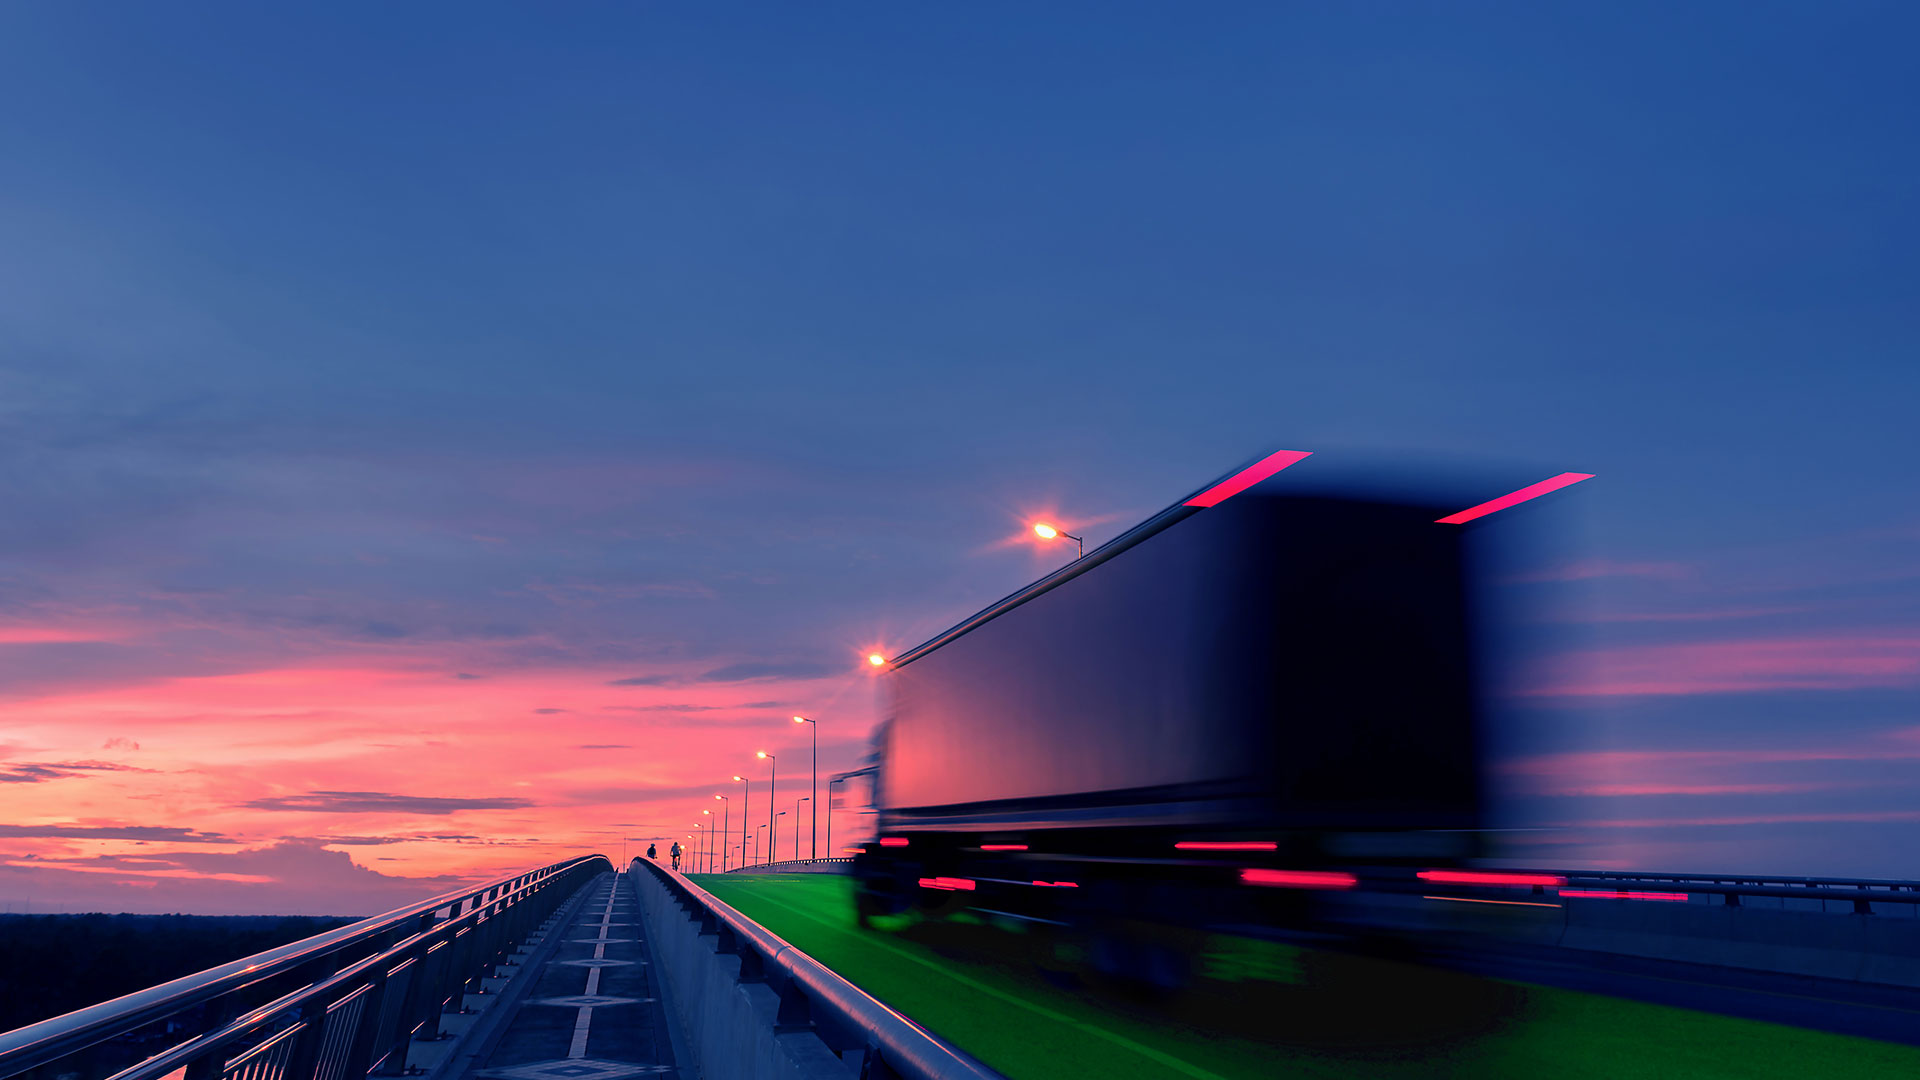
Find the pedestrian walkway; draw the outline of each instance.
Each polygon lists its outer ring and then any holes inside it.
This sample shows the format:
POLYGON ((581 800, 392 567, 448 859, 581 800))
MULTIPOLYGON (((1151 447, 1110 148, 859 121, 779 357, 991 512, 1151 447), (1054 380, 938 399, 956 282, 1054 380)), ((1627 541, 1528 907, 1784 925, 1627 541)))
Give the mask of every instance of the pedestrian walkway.
POLYGON ((586 896, 564 926, 557 926, 529 959, 537 968, 523 976, 532 979, 496 1042, 461 1080, 621 1080, 628 1077, 665 1077, 680 1080, 670 1028, 639 917, 637 894, 627 874, 606 874, 585 887, 586 896))

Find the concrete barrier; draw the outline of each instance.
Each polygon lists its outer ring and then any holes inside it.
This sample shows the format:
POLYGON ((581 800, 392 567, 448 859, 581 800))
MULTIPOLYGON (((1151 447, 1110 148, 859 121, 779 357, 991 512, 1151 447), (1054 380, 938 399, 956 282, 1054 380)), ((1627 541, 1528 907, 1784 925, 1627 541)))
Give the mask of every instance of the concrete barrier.
POLYGON ((842 1080, 859 1075, 855 1067, 838 1056, 809 1028, 783 1021, 781 997, 764 981, 742 977, 742 956, 721 950, 717 925, 672 893, 654 874, 639 872, 632 874, 659 976, 669 983, 673 1002, 704 1080, 842 1080))

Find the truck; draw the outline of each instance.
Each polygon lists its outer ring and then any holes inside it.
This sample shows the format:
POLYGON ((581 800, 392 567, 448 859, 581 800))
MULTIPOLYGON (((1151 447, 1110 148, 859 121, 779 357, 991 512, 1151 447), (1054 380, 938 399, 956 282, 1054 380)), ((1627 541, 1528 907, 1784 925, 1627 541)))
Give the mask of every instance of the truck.
POLYGON ((1230 491, 1240 473, 1193 494, 1070 564, 890 660, 882 674, 883 713, 871 763, 877 836, 860 847, 852 869, 858 918, 971 909, 987 916, 1085 930, 1123 972, 1179 962, 1150 940, 1215 925, 1289 926, 1310 922, 1325 896, 1464 862, 1479 853, 1483 823, 1481 681, 1477 665, 1476 574, 1467 529, 1439 522, 1449 507, 1296 488, 1282 475, 1230 491))

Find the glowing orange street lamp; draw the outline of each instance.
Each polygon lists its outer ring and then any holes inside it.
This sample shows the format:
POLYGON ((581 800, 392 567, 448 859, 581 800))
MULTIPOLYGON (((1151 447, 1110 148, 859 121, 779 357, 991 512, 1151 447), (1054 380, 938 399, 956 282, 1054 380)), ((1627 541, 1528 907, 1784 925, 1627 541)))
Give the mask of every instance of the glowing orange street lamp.
POLYGON ((751 783, 749 779, 739 775, 733 775, 732 780, 743 783, 743 822, 741 842, 742 858, 741 867, 749 866, 748 857, 748 849, 747 828, 749 820, 751 783))
POLYGON ((1033 527, 1034 533, 1042 539, 1049 540, 1061 537, 1075 541, 1077 546, 1077 559, 1084 556, 1084 541, 1079 537, 1066 533, 1047 523, 1036 523, 1033 527))
POLYGON ((758 751, 756 756, 769 762, 770 771, 769 780, 769 817, 768 828, 770 841, 775 841, 775 828, 774 798, 777 793, 777 757, 764 751, 758 751))
MULTIPOLYGON (((796 715, 792 718, 794 722, 808 725, 812 736, 812 768, 810 780, 810 797, 817 795, 817 722, 810 718, 796 715)), ((810 824, 809 847, 809 860, 817 859, 818 817, 817 803, 813 810, 810 824)), ((795 856, 798 860, 798 846, 796 838, 795 856)), ((796 829, 798 821, 797 806, 796 807, 796 829)))
POLYGON ((868 655, 867 660, 870 665, 877 667, 883 666, 886 662, 886 658, 881 654, 876 652, 868 655))

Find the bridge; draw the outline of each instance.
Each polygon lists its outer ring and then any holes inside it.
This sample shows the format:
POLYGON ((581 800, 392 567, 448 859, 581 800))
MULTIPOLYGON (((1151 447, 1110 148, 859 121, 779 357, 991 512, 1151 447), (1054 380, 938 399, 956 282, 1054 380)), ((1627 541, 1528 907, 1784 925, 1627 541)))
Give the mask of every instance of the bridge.
MULTIPOLYGON (((980 902, 943 921, 862 928, 854 919, 845 859, 758 866, 727 874, 682 874, 644 859, 620 868, 596 854, 498 879, 0 1035, 0 1076, 47 1080, 343 1080, 416 1075, 432 1080, 623 1080, 627 1078, 898 1077, 910 1080, 1078 1075, 1231 1078, 1266 1076, 1773 1076, 1910 1074, 1920 1066, 1920 881, 1543 871, 1462 872, 1386 900, 1411 944, 1387 953, 1224 928, 1197 949, 1195 989, 1176 1000, 1148 1000, 1089 978, 1071 960, 1071 935, 994 933, 980 923, 1011 922, 980 902)), ((926 886, 971 895, 956 882, 926 886)))

